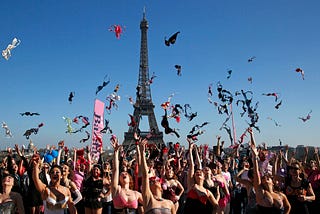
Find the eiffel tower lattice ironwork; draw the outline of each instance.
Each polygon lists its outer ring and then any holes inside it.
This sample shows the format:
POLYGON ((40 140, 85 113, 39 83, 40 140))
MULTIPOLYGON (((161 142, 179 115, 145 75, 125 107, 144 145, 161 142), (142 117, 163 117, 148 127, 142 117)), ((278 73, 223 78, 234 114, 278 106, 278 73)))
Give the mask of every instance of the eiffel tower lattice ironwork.
POLYGON ((134 111, 133 116, 136 123, 136 127, 131 127, 130 125, 128 132, 124 132, 124 139, 123 146, 129 151, 135 148, 134 132, 139 129, 140 132, 140 136, 144 138, 145 137, 152 132, 152 136, 149 139, 149 143, 154 143, 160 148, 164 145, 163 136, 163 132, 159 131, 154 112, 154 105, 152 101, 150 86, 148 82, 149 78, 148 55, 147 36, 148 25, 148 21, 146 20, 145 11, 144 11, 142 20, 140 24, 141 34, 140 60, 139 71, 139 76, 138 85, 136 89, 136 100, 134 105, 134 111), (143 115, 148 117, 149 129, 148 131, 143 131, 138 128, 143 115))

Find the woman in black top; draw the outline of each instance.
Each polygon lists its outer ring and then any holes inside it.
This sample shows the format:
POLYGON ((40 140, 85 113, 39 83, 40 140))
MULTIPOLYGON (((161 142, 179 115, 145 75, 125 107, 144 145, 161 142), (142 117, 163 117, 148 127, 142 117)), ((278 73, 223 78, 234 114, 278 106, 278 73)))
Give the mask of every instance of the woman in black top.
POLYGON ((83 192, 85 212, 87 214, 101 214, 102 212, 102 206, 103 208, 101 195, 103 188, 103 180, 100 175, 101 173, 101 167, 99 164, 95 164, 92 168, 90 177, 86 180, 85 181, 83 187, 84 188, 83 192))
POLYGON ((292 208, 290 213, 295 214, 295 213, 300 214, 301 213, 308 214, 310 213, 308 209, 307 203, 315 200, 315 195, 312 188, 311 184, 304 178, 303 173, 302 166, 297 162, 293 162, 289 168, 289 173, 287 178, 286 183, 285 191, 292 208))

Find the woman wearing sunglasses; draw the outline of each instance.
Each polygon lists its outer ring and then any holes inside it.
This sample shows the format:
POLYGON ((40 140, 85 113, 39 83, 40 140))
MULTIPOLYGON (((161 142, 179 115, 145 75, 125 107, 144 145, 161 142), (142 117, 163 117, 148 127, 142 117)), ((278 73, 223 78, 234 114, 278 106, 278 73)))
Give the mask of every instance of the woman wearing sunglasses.
POLYGON ((287 168, 289 168, 289 172, 287 176, 286 183, 285 191, 292 208, 291 211, 292 214, 298 213, 302 213, 307 214, 311 213, 308 208, 308 203, 314 201, 315 199, 315 195, 311 185, 310 182, 305 179, 304 176, 303 170, 301 164, 298 162, 294 162, 287 168))

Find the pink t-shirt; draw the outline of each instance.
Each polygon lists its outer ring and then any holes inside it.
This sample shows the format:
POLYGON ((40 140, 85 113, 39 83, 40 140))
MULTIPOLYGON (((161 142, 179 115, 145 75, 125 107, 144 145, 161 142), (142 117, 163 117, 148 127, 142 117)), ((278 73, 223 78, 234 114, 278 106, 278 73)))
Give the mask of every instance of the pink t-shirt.
POLYGON ((83 186, 84 174, 83 172, 75 171, 74 174, 74 182, 76 185, 78 189, 78 190, 82 191, 83 186))

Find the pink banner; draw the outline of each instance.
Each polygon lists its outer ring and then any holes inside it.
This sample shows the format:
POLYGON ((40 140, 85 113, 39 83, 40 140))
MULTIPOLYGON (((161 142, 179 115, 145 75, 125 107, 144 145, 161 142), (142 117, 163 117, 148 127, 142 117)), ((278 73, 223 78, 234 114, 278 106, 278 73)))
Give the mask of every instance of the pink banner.
POLYGON ((100 156, 101 151, 103 147, 102 137, 102 133, 99 132, 104 128, 104 104, 105 103, 101 101, 97 99, 96 99, 94 105, 94 111, 92 127, 92 138, 91 151, 91 155, 92 161, 98 161, 100 156))

